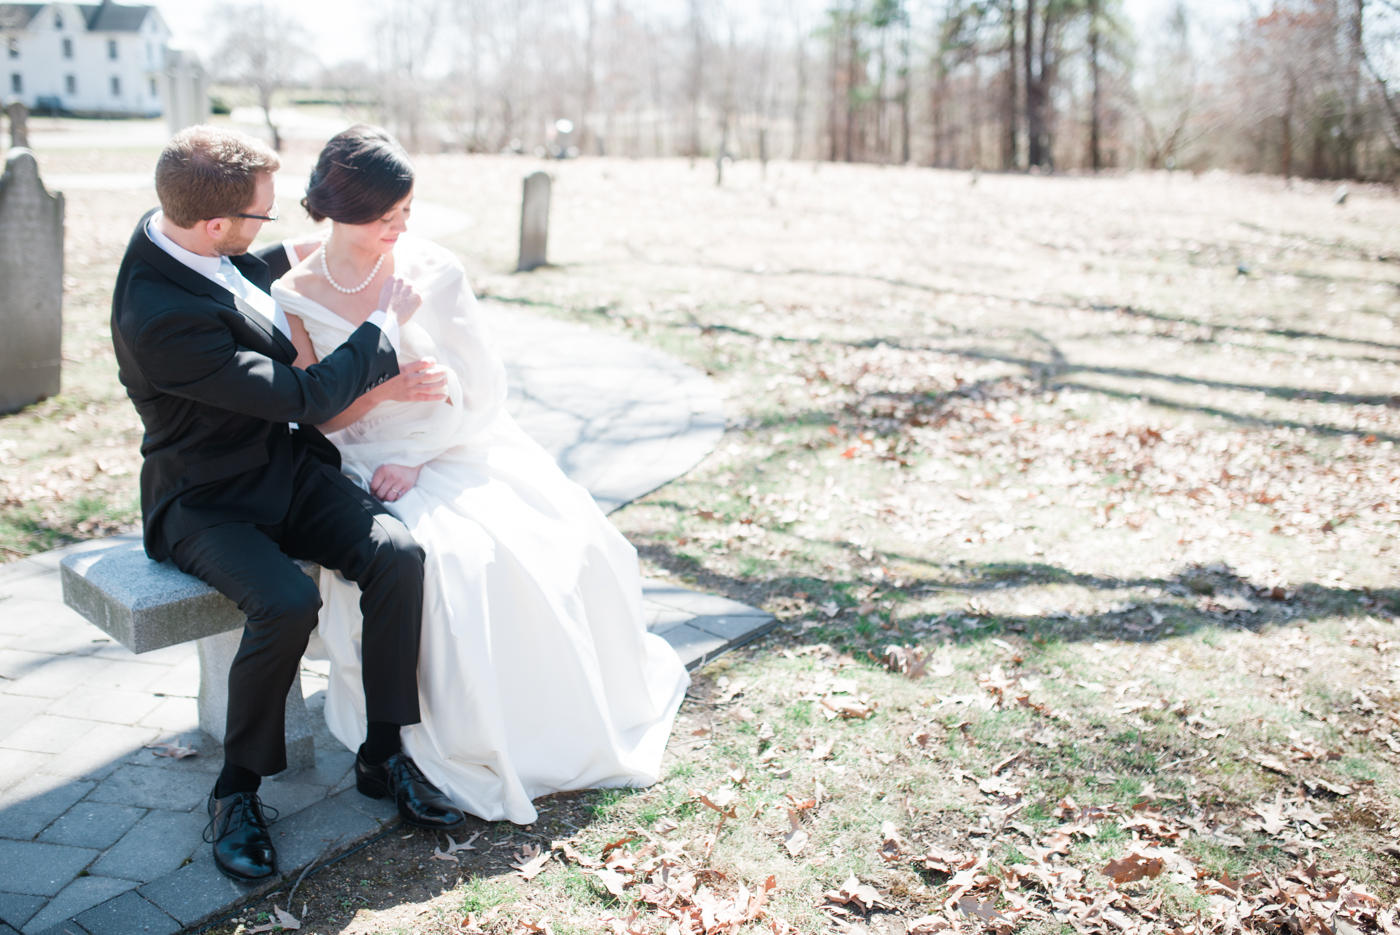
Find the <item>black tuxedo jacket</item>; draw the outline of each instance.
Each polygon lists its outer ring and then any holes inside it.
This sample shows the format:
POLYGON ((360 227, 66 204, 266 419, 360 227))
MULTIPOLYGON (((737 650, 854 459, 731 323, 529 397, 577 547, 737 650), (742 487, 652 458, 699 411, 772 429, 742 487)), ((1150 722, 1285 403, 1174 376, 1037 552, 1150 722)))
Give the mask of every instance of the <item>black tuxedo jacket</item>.
MULTIPOLYGON (((267 320, 220 285, 184 266, 151 240, 146 226, 154 211, 142 218, 131 239, 115 283, 111 324, 120 377, 143 422, 141 493, 146 552, 157 561, 166 559, 174 543, 200 529, 233 521, 272 525, 285 518, 290 502, 294 469, 299 457, 316 457, 339 468, 339 453, 313 426, 336 416, 368 389, 398 374, 396 355, 388 339, 375 325, 363 324, 340 348, 304 371, 290 366, 296 355, 293 345, 267 320), (301 423, 293 433, 287 422, 301 423)), ((257 287, 270 290, 269 270, 264 261, 247 254, 229 259, 257 287)))
POLYGON ((292 264, 283 242, 279 241, 271 245, 252 252, 252 255, 256 256, 267 264, 271 281, 275 282, 291 270, 292 264))

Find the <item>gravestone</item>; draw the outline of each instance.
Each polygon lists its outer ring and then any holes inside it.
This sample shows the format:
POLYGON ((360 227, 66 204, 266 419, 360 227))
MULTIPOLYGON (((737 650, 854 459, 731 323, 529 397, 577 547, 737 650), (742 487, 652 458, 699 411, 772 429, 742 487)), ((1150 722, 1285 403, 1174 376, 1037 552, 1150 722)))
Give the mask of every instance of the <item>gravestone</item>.
POLYGON ((206 122, 210 115, 210 107, 207 74, 197 54, 188 50, 171 49, 167 53, 163 76, 164 94, 164 113, 171 136, 188 127, 206 122))
POLYGON ((519 262, 516 271, 528 271, 547 264, 547 241, 551 186, 550 176, 541 170, 524 178, 520 236, 519 262))
POLYGON ((23 103, 16 101, 10 104, 7 109, 10 125, 11 147, 28 147, 27 118, 27 108, 23 103))
POLYGON ((40 178, 35 154, 25 148, 13 148, 8 151, 4 174, 0 178, 0 337, 0 413, 11 412, 60 392, 63 276, 64 200, 61 193, 48 193, 40 178))

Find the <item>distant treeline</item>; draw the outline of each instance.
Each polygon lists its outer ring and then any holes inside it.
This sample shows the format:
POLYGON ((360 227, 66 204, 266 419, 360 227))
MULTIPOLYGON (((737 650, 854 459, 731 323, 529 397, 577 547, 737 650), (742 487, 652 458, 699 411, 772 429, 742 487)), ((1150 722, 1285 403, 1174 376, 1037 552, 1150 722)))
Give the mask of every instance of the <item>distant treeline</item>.
POLYGON ((1394 178, 1400 168, 1400 98, 1389 72, 1400 64, 1400 7, 1395 0, 1278 0, 1267 10, 1220 28, 1217 11, 1210 27, 1182 2, 1138 35, 1116 0, 674 0, 672 4, 618 0, 384 0, 375 30, 377 61, 330 69, 315 78, 319 88, 342 88, 326 100, 374 99, 380 119, 416 148, 496 152, 574 146, 583 154, 802 159, 920 164, 965 169, 1224 168, 1324 178, 1394 178), (556 134, 559 117, 576 125, 566 140, 556 134))

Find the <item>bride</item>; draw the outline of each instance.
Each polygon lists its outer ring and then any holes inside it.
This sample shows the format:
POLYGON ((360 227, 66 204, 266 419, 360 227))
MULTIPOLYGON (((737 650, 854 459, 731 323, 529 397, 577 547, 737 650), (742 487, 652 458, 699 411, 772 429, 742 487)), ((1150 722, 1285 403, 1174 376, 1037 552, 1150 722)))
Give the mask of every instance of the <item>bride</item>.
MULTIPOLYGON (((423 302, 401 333, 401 362, 432 357, 446 377, 445 400, 396 403, 373 389, 323 429, 342 453, 344 471, 380 499, 406 524, 427 553, 419 676, 423 722, 402 729, 405 752, 462 808, 484 819, 529 824, 537 818, 530 800, 551 792, 596 787, 645 785, 656 781, 665 744, 689 679, 676 654, 664 640, 645 631, 636 551, 602 514, 586 490, 566 478, 549 455, 522 431, 505 410, 506 378, 460 263, 446 249, 407 234, 414 167, 386 131, 360 124, 336 136, 323 148, 302 204, 314 220, 332 219, 329 237, 272 287, 295 333, 299 366, 308 366, 336 349, 375 308, 375 298, 390 279, 411 283, 423 302)), ((332 665, 325 711, 330 731, 350 749, 356 749, 367 732, 361 677, 358 586, 334 574, 323 574, 319 635, 332 665)))

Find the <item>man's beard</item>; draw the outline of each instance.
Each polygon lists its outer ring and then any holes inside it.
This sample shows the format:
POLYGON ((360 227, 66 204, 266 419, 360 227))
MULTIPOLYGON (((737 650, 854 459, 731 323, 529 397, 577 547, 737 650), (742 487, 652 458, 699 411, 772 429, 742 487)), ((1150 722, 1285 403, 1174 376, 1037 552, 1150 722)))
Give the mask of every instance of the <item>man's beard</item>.
POLYGON ((219 256, 233 256, 245 254, 255 238, 242 235, 236 228, 232 228, 218 241, 213 246, 219 256))

